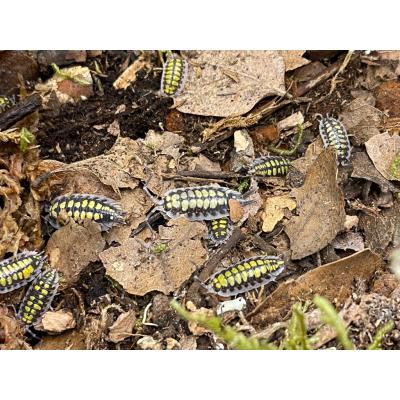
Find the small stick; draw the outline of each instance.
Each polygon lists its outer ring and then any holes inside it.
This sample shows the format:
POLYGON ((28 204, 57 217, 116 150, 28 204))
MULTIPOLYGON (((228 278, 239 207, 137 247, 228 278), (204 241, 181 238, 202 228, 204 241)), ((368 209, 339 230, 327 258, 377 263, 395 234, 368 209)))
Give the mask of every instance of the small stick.
POLYGON ((334 76, 331 82, 331 87, 328 95, 331 95, 335 89, 336 88, 336 84, 337 78, 345 69, 350 61, 354 51, 348 51, 348 52, 345 57, 342 64, 337 72, 334 76))
POLYGON ((9 109, 0 114, 0 130, 4 130, 9 128, 22 119, 35 111, 40 108, 41 104, 41 97, 36 94, 28 97, 18 103, 9 109))
POLYGON ((339 70, 341 66, 343 61, 343 57, 342 56, 339 60, 326 69, 319 75, 312 79, 299 86, 296 91, 296 96, 302 96, 311 90, 318 86, 324 82, 332 76, 339 70))
POLYGON ((186 177, 194 178, 211 179, 221 180, 228 179, 234 179, 241 178, 244 176, 236 173, 227 172, 211 171, 198 170, 190 171, 180 171, 176 174, 163 174, 163 177, 166 177, 168 179, 172 179, 186 177))

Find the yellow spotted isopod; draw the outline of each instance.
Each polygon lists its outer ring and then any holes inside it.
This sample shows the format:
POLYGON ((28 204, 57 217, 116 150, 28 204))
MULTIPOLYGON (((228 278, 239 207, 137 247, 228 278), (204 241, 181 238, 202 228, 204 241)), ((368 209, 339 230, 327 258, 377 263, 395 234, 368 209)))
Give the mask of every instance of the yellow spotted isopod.
POLYGON ((42 272, 32 283, 28 289, 20 305, 18 317, 24 325, 29 326, 37 324, 41 319, 46 311, 50 308, 53 299, 57 292, 59 281, 59 276, 57 270, 50 268, 42 272))

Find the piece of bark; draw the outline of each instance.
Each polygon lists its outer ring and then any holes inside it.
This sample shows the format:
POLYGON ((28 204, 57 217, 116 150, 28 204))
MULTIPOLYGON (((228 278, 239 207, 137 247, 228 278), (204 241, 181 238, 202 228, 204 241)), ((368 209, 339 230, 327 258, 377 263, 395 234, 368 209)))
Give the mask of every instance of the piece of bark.
POLYGON ((28 115, 39 109, 41 105, 41 97, 37 93, 26 98, 4 112, 0 114, 0 130, 5 130, 9 128, 22 119, 28 115))

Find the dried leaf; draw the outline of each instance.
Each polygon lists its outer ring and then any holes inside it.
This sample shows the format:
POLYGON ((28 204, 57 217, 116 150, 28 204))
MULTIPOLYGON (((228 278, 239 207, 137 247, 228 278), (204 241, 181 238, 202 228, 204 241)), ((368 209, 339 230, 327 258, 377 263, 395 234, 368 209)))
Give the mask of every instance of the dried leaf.
POLYGON ((368 102, 362 98, 357 98, 344 108, 344 111, 340 114, 340 118, 346 128, 349 135, 351 135, 351 142, 358 146, 362 145, 374 136, 380 133, 378 127, 381 123, 382 116, 382 112, 373 106, 368 102))
POLYGON ((285 231, 290 239, 292 254, 292 259, 300 259, 312 254, 320 250, 330 243, 331 241, 343 227, 345 221, 344 198, 336 180, 337 169, 335 152, 331 149, 320 154, 317 159, 308 170, 306 176, 304 185, 298 189, 293 189, 296 200, 299 216, 292 217, 286 226, 285 231))
POLYGON ((34 88, 41 94, 43 106, 46 107, 49 105, 51 94, 54 93, 61 104, 70 103, 74 103, 93 94, 93 87, 92 89, 93 81, 89 68, 77 66, 60 69, 60 73, 57 73, 51 78, 44 83, 38 83, 34 88))
POLYGON ((358 232, 347 232, 338 236, 333 240, 331 244, 335 249, 360 251, 364 249, 364 243, 363 236, 358 232))
POLYGON ((87 221, 84 226, 78 225, 72 219, 70 223, 54 232, 47 243, 46 252, 48 256, 50 264, 56 268, 62 275, 62 284, 69 286, 76 282, 80 273, 90 262, 94 262, 99 260, 99 253, 104 249, 105 241, 101 234, 99 225, 91 221, 87 221))
POLYGON ((393 160, 400 151, 400 137, 398 133, 393 134, 392 136, 385 132, 381 134, 374 136, 365 143, 366 149, 369 156, 374 164, 376 168, 386 179, 391 180, 400 180, 391 175, 390 166, 393 160))
POLYGON ((318 138, 311 143, 308 147, 306 151, 304 156, 296 159, 291 162, 291 165, 299 171, 304 174, 315 161, 319 155, 323 152, 324 148, 322 140, 319 136, 318 138))
POLYGON ((36 327, 38 330, 42 330, 50 334, 58 334, 70 329, 76 328, 76 322, 71 311, 58 310, 57 311, 47 311, 44 315, 39 325, 36 327))
POLYGON ((190 52, 189 59, 190 64, 187 81, 182 94, 174 99, 179 111, 199 115, 227 117, 241 115, 251 110, 258 101, 269 95, 283 95, 285 88, 284 80, 285 68, 284 58, 275 51, 202 51, 200 52, 190 52), (226 70, 232 72, 239 79, 232 79, 232 74, 227 74, 226 70))
POLYGON ((238 223, 236 222, 240 221, 244 214, 244 211, 239 202, 240 201, 238 201, 234 199, 230 199, 228 202, 229 209, 230 215, 230 219, 231 219, 233 223, 238 223))
POLYGON ((279 132, 293 128, 304 123, 304 117, 300 110, 297 112, 282 120, 277 123, 277 128, 279 132))
POLYGON ((366 249, 362 251, 328 264, 323 265, 305 273, 295 280, 288 281, 280 284, 276 290, 268 297, 265 303, 260 310, 253 318, 251 322, 258 325, 263 326, 275 322, 284 318, 294 303, 300 301, 311 300, 315 294, 326 297, 330 301, 336 303, 336 306, 342 306, 348 297, 352 294, 354 281, 356 278, 366 282, 372 278, 376 270, 384 266, 383 260, 369 249, 366 249))
POLYGON ((362 213, 360 217, 359 224, 360 228, 364 231, 365 243, 369 247, 374 251, 382 254, 393 239, 394 232, 400 226, 400 202, 395 200, 393 207, 383 210, 379 214, 367 213, 362 213))
POLYGON ((383 192, 390 190, 398 193, 399 189, 395 187, 392 183, 383 177, 382 175, 374 166, 368 155, 363 152, 359 152, 354 154, 352 161, 353 169, 351 176, 355 178, 359 178, 367 180, 378 184, 383 192))
POLYGON ((282 196, 278 196, 270 197, 266 199, 264 208, 264 212, 262 216, 263 222, 262 228, 263 232, 272 232, 278 222, 282 220, 285 215, 284 212, 285 209, 289 209, 290 211, 296 208, 296 202, 288 196, 284 195, 282 196))
POLYGON ((277 53, 283 57, 285 64, 285 70, 288 71, 296 69, 309 63, 310 63, 310 61, 302 57, 306 51, 302 50, 277 50, 277 53))
POLYGON ((114 343, 118 343, 131 336, 136 320, 135 312, 131 309, 130 311, 120 314, 114 324, 110 327, 108 340, 114 343))
POLYGON ((128 238, 120 247, 112 247, 100 253, 100 258, 106 268, 106 273, 120 284, 128 293, 141 296, 151 291, 156 290, 168 294, 181 286, 205 260, 207 252, 202 246, 201 239, 207 231, 204 224, 197 222, 191 222, 183 218, 169 221, 168 227, 160 226, 160 240, 167 245, 167 249, 159 254, 154 254, 150 249, 146 249, 136 238, 128 238))
POLYGON ((140 223, 144 221, 147 213, 154 204, 141 188, 136 188, 132 190, 128 189, 121 191, 121 198, 119 201, 123 210, 127 213, 126 219, 126 224, 114 226, 110 231, 105 234, 106 241, 110 244, 114 242, 121 244, 129 237, 132 231, 138 227, 140 223))

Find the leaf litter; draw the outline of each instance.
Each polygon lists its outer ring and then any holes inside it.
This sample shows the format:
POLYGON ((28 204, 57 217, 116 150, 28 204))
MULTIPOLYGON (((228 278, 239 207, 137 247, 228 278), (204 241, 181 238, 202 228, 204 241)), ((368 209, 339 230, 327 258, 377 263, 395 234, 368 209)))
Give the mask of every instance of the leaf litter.
MULTIPOLYGON (((258 104, 263 109, 264 97, 285 94, 285 73, 308 63, 303 51, 265 52, 181 52, 190 62, 188 86, 175 101, 174 113, 180 117, 179 133, 148 129, 139 134, 127 132, 124 117, 132 107, 120 96, 109 119, 94 119, 93 130, 111 139, 111 145, 97 156, 69 164, 58 160, 42 160, 34 146, 28 146, 26 153, 19 148, 21 133, 17 128, 1 132, 0 168, 5 170, 0 188, 7 192, 0 210, 0 229, 0 250, 5 254, 25 248, 45 249, 50 263, 61 272, 61 291, 56 298, 57 310, 48 312, 42 323, 45 333, 37 348, 123 348, 170 349, 223 348, 216 335, 193 323, 188 327, 169 306, 171 295, 176 296, 193 311, 212 317, 220 302, 212 296, 201 293, 201 303, 196 305, 185 302, 188 287, 206 262, 216 269, 267 249, 285 258, 288 276, 268 287, 245 295, 249 316, 234 311, 224 315, 224 321, 252 334, 262 327, 272 328, 271 323, 285 324, 294 302, 311 300, 315 293, 325 296, 338 307, 351 336, 367 348, 375 325, 388 320, 379 315, 387 310, 392 316, 397 306, 391 296, 398 285, 394 275, 383 268, 387 255, 399 242, 397 183, 387 172, 394 155, 387 150, 398 135, 399 123, 394 116, 387 118, 383 94, 390 89, 395 95, 395 86, 381 84, 397 67, 388 60, 379 67, 366 68, 369 81, 351 89, 352 100, 339 80, 335 86, 344 98, 331 93, 338 105, 324 101, 308 104, 294 103, 267 121, 255 109, 255 116, 242 116, 258 104), (238 153, 246 153, 248 159, 268 153, 270 140, 256 133, 266 126, 274 128, 273 142, 283 148, 290 147, 293 124, 305 126, 304 141, 291 159, 291 170, 287 178, 252 179, 248 207, 232 204, 232 217, 242 238, 226 250, 208 248, 206 224, 180 218, 165 222, 162 218, 154 225, 154 237, 148 229, 133 238, 131 233, 143 222, 153 203, 143 190, 143 183, 159 198, 169 189, 198 183, 197 178, 176 179, 180 172, 228 172, 238 153), (70 223, 54 232, 42 233, 42 202, 59 195, 77 192, 101 194, 119 201, 127 213, 126 223, 102 234, 95 223, 70 223), (337 168, 333 153, 324 149, 314 124, 316 113, 338 115, 348 131, 353 149, 350 168, 337 168), (237 141, 224 140, 193 155, 189 150, 207 130, 230 130, 237 141), (358 304, 360 292, 362 305, 370 301, 377 306, 373 314, 358 304), (200 115, 234 117, 217 121, 200 115), (250 130, 241 135, 233 133, 242 127, 250 130)), ((27 348, 12 312, 0 314, 0 346, 4 344, 4 320, 8 324, 6 348, 27 348)), ((125 83, 125 97, 140 89, 146 68, 146 80, 158 75, 149 58, 125 83)), ((320 338, 315 347, 324 347, 335 338, 335 331, 326 327, 321 328, 317 310, 312 310, 309 317, 320 338)), ((80 83, 64 77, 61 81, 61 90, 76 89, 74 104, 69 110, 90 108, 90 102, 82 102, 80 83)), ((126 58, 121 69, 109 78, 109 87, 126 67, 136 62, 126 58)), ((384 345, 391 349, 397 342, 396 329, 384 345)), ((236 188, 247 182, 228 178, 225 185, 236 188)), ((8 304, 18 304, 21 296, 2 296, 8 304)), ((43 91, 48 112, 55 97, 43 91)), ((132 109, 140 108, 145 95, 132 109)), ((155 118, 162 130, 163 118, 155 118)), ((317 89, 310 97, 321 97, 317 89)), ((346 82, 346 70, 340 75, 346 82)), ((76 138, 69 136, 72 147, 76 138)), ((97 98, 96 89, 91 96, 97 98)))

